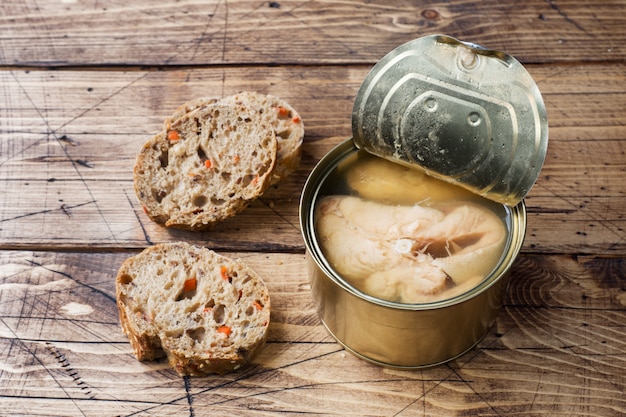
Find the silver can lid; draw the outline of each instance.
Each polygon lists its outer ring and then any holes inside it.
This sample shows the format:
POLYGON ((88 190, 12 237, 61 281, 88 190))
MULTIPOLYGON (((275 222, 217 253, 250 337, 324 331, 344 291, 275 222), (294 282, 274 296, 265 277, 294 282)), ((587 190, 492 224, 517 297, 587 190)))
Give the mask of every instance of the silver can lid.
POLYGON ((525 68, 514 58, 504 53, 490 50, 443 35, 435 35, 416 39, 396 48, 379 61, 366 77, 357 94, 353 109, 352 122, 353 139, 356 146, 380 157, 416 167, 429 175, 462 186, 477 194, 506 205, 514 206, 524 198, 536 181, 546 156, 548 137, 548 124, 545 106, 537 86, 525 68))

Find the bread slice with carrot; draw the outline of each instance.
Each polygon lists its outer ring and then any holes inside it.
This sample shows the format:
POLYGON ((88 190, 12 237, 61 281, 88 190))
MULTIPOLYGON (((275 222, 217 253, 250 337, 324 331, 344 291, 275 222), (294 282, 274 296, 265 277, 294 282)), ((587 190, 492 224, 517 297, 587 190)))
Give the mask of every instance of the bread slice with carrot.
POLYGON ((229 96, 221 100, 221 103, 228 103, 238 105, 244 105, 257 111, 265 121, 271 125, 276 135, 278 148, 277 161, 271 180, 272 185, 279 183, 293 173, 299 166, 301 159, 301 149, 305 131, 302 119, 298 112, 285 100, 276 96, 254 92, 248 91, 229 96))
POLYGON ((301 150, 305 132, 304 124, 300 115, 286 100, 273 95, 250 91, 245 91, 219 99, 214 97, 202 97, 189 100, 178 107, 171 116, 167 117, 164 122, 165 129, 172 125, 176 120, 189 112, 206 105, 215 103, 246 106, 256 111, 274 130, 277 141, 277 161, 272 175, 271 184, 275 185, 289 176, 299 167, 301 160, 301 150))
POLYGON ((225 257, 205 248, 181 242, 176 242, 152 246, 135 256, 128 258, 120 267, 116 280, 116 297, 122 327, 129 339, 135 356, 142 361, 166 357, 173 368, 181 375, 199 376, 234 371, 251 362, 258 353, 266 340, 271 308, 268 289, 262 279, 248 266, 240 260, 225 257))
POLYGON ((146 142, 137 157, 134 169, 135 190, 144 210, 151 219, 166 226, 192 230, 207 230, 217 223, 238 213, 263 193, 270 185, 277 157, 277 141, 273 128, 254 110, 246 106, 211 103, 200 105, 172 121, 168 127, 146 142))

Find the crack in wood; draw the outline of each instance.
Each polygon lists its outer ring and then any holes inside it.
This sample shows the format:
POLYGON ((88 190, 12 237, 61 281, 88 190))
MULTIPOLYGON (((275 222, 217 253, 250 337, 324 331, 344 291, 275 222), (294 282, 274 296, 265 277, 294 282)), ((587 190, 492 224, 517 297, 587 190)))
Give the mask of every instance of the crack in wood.
POLYGON ((587 34, 589 34, 587 30, 577 22, 571 18, 564 12, 559 7, 554 0, 547 0, 547 2, 553 10, 554 10, 562 17, 568 22, 575 26, 578 29, 583 32, 587 34))
POLYGON ((188 376, 184 376, 183 378, 187 401, 189 408, 189 415, 190 417, 194 417, 195 413, 192 405, 193 401, 193 397, 190 391, 190 387, 189 378, 188 376))
POLYGON ((71 280, 77 284, 84 287, 89 289, 94 293, 100 294, 110 301, 114 303, 117 301, 114 295, 113 296, 98 288, 88 284, 86 284, 76 279, 70 274, 66 272, 61 271, 52 269, 39 262, 35 262, 34 260, 26 260, 30 265, 42 268, 47 271, 58 274, 71 280))
POLYGON ((23 214, 10 218, 0 219, 0 223, 2 223, 20 219, 33 216, 49 213, 60 210, 71 218, 70 209, 76 208, 96 203, 95 200, 90 201, 73 205, 69 205, 63 204, 58 208, 41 210, 33 212, 23 214))
POLYGON ((83 381, 78 372, 78 371, 72 368, 70 362, 66 356, 61 352, 50 342, 46 342, 45 345, 46 347, 59 363, 64 370, 65 373, 72 378, 72 379, 80 388, 84 394, 88 396, 90 400, 95 400, 96 398, 92 391, 89 388, 87 384, 83 381))
POLYGON ((138 222, 144 236, 145 241, 150 245, 154 245, 147 231, 147 230, 142 221, 139 214, 137 212, 131 198, 129 196, 126 190, 124 189, 123 191, 126 198, 138 222))

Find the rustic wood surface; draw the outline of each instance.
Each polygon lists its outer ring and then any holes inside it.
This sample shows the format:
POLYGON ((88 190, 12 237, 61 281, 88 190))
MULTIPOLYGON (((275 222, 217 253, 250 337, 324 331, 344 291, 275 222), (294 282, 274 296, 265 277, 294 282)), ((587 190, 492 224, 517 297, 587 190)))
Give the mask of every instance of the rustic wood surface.
POLYGON ((625 416, 626 410, 626 2, 565 0, 443 1, 222 1, 6 0, 0 7, 0 416, 102 416, 179 415, 265 416, 273 415, 404 416, 625 416), (372 65, 390 50, 414 38, 440 32, 513 54, 525 65, 541 89, 550 119, 550 145, 542 174, 526 199, 529 226, 522 252, 515 264, 503 307, 494 326, 476 348, 446 365, 415 371, 392 370, 365 363, 343 350, 319 323, 311 297, 298 218, 299 197, 306 178, 317 161, 334 146, 349 137, 352 104, 360 84, 372 65), (205 95, 224 96, 243 90, 255 90, 282 96, 299 110, 307 127, 301 168, 239 215, 205 234, 166 230, 150 222, 137 203, 132 184, 133 160, 142 143, 158 130, 164 117, 185 100, 205 95), (123 260, 152 244, 184 239, 245 260, 267 281, 274 302, 268 344, 253 365, 237 373, 205 378, 180 378, 165 363, 138 363, 120 327, 115 304, 114 277, 123 260))

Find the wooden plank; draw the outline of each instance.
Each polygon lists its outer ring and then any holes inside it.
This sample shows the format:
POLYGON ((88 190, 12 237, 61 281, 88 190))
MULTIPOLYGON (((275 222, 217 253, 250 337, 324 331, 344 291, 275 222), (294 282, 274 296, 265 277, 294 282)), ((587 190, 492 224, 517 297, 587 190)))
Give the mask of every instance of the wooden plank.
POLYGON ((529 1, 463 1, 459 2, 435 1, 417 5, 410 1, 399 0, 380 3, 365 1, 311 1, 283 0, 276 2, 242 0, 238 1, 210 1, 160 2, 158 6, 147 0, 132 3, 87 1, 73 2, 44 1, 32 2, 10 0, 3 3, 0 65, 23 66, 136 65, 278 64, 373 63, 397 46, 420 36, 443 33, 511 54, 524 62, 623 61, 626 57, 626 33, 622 30, 626 23, 626 7, 623 1, 616 0, 591 3, 577 0, 563 2, 529 1))
POLYGON ((504 305, 493 328, 477 347, 447 365, 416 371, 402 371, 381 368, 364 362, 345 352, 326 332, 316 317, 302 254, 224 253, 230 256, 242 256, 266 281, 271 293, 273 310, 268 343, 253 365, 237 373, 205 378, 179 378, 165 363, 137 363, 120 328, 114 298, 114 277, 119 266, 129 253, 70 253, 1 251, 0 264, 0 408, 9 415, 182 415, 206 415, 207 410, 225 415, 252 416, 280 413, 298 413, 348 415, 478 415, 618 415, 626 413, 626 371, 626 315, 623 289, 625 258, 579 258, 564 256, 521 256, 514 266, 504 305))
MULTIPOLYGON (((298 199, 309 172, 326 152, 351 135, 350 121, 352 101, 369 67, 327 67, 208 69, 185 69, 161 72, 121 72, 79 71, 0 71, 0 79, 0 219, 0 248, 141 248, 149 244, 184 238, 226 250, 303 251, 303 243, 299 232, 298 199), (286 181, 273 188, 247 210, 208 233, 197 234, 166 230, 150 222, 140 209, 132 187, 132 166, 140 145, 160 128, 163 118, 182 102, 200 95, 226 95, 242 90, 259 90, 284 97, 300 111, 307 127, 301 168, 286 181)), ((626 198, 623 182, 626 138, 626 66, 618 65, 557 65, 528 67, 544 95, 550 120, 550 142, 546 162, 538 182, 526 200, 529 213, 529 229, 524 250, 532 252, 619 255, 625 254, 626 198)))

